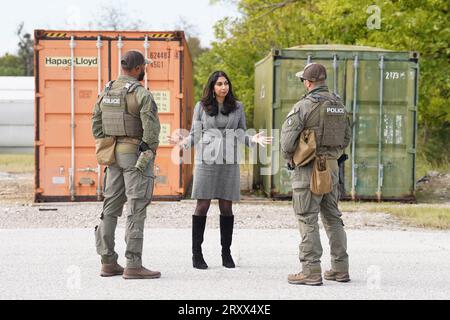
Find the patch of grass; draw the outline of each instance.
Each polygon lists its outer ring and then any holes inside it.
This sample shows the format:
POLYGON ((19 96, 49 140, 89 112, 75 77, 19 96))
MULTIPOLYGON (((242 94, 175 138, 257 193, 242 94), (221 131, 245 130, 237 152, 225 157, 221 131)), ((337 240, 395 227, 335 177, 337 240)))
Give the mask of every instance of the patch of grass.
POLYGON ((22 173, 29 172, 34 172, 34 154, 0 154, 0 172, 22 173))
POLYGON ((450 229, 450 205, 414 204, 384 203, 340 202, 340 210, 347 212, 380 212, 389 214, 397 218, 411 226, 422 228, 428 228, 445 230, 450 229))
POLYGON ((424 155, 420 153, 417 155, 416 170, 416 175, 417 179, 419 179, 424 176, 427 175, 428 172, 432 171, 436 171, 442 173, 450 173, 450 159, 445 159, 442 161, 438 163, 439 162, 432 162, 428 161, 424 155))
POLYGON ((450 229, 450 207, 431 207, 427 206, 423 207, 409 207, 405 207, 389 208, 385 208, 383 211, 392 215, 406 222, 407 224, 418 227, 425 228, 441 229, 443 230, 450 229))

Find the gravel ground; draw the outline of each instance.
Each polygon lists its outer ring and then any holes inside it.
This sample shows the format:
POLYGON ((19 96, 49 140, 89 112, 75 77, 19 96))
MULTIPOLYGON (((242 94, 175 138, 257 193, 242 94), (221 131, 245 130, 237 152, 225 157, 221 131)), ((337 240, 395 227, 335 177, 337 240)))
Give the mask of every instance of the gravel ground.
MULTIPOLYGON (((0 172, 0 229, 39 228, 91 228, 98 224, 102 203, 82 203, 32 204, 33 182, 33 173, 27 173, 13 174, 0 172)), ((236 228, 267 229, 284 229, 297 228, 297 222, 293 213, 291 202, 286 201, 254 200, 245 200, 234 205, 236 228)), ((153 202, 147 210, 148 216, 146 223, 146 228, 190 228, 192 215, 194 211, 196 202, 191 200, 176 202, 153 202)), ((394 217, 384 213, 352 212, 343 212, 343 218, 346 228, 361 229, 365 228, 391 230, 413 230, 394 217)), ((217 201, 213 201, 209 213, 208 228, 219 228, 219 213, 217 201)), ((126 219, 126 212, 119 221, 119 227, 124 227, 126 219)))
MULTIPOLYGON (((90 228, 98 224, 101 208, 101 203, 87 203, 81 204, 12 205, 0 204, 0 229, 37 228, 90 228)), ((292 205, 288 202, 273 202, 253 204, 244 202, 235 204, 234 209, 237 228, 266 229, 284 229, 297 228, 297 223, 292 210, 292 205)), ((147 210, 146 228, 188 228, 191 224, 191 217, 195 207, 195 201, 182 201, 180 202, 153 202, 147 210)), ((414 229, 403 224, 398 220, 387 214, 381 213, 353 212, 349 213, 343 212, 343 218, 346 228, 361 229, 365 228, 391 230, 409 230, 414 229)), ((209 228, 219 228, 219 212, 217 202, 212 202, 207 223, 209 228)), ((126 219, 124 214, 119 220, 119 227, 124 227, 126 219)))

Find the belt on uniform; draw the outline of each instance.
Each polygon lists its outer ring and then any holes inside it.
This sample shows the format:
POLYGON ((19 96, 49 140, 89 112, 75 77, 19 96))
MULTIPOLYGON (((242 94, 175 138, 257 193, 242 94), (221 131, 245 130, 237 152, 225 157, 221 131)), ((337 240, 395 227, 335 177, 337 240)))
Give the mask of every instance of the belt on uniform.
POLYGON ((138 145, 141 143, 141 140, 139 139, 128 137, 117 137, 117 142, 120 143, 128 143, 138 145))
POLYGON ((327 156, 319 154, 316 154, 316 156, 321 157, 325 157, 327 161, 328 160, 337 160, 337 158, 332 156, 327 156))

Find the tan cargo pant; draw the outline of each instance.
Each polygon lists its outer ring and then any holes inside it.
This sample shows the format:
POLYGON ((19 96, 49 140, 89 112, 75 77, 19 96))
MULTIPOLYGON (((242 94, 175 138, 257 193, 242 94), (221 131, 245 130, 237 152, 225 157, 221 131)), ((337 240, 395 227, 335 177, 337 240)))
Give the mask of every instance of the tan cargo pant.
POLYGON ((341 218, 342 215, 338 208, 339 190, 338 192, 339 180, 339 172, 336 160, 328 160, 331 169, 333 184, 333 189, 331 193, 320 196, 311 193, 310 189, 310 181, 312 170, 312 163, 306 166, 296 168, 293 175, 293 205, 295 214, 298 219, 301 238, 301 242, 299 246, 299 259, 305 274, 321 272, 320 260, 323 252, 320 238, 318 221, 319 211, 329 241, 331 257, 331 266, 334 271, 339 272, 348 272, 349 267, 347 249, 347 239, 343 222, 341 218))
POLYGON ((143 234, 146 215, 146 208, 150 204, 152 196, 154 183, 154 160, 151 160, 144 173, 142 173, 134 167, 138 158, 136 153, 119 153, 116 146, 116 164, 107 167, 105 175, 105 182, 103 210, 100 219, 100 224, 95 228, 96 248, 103 264, 108 264, 116 262, 118 258, 118 254, 114 251, 115 243, 115 232, 118 218, 122 215, 124 205, 128 199, 127 210, 127 218, 125 235, 126 249, 125 256, 127 260, 127 267, 132 268, 138 268, 142 266, 143 234))

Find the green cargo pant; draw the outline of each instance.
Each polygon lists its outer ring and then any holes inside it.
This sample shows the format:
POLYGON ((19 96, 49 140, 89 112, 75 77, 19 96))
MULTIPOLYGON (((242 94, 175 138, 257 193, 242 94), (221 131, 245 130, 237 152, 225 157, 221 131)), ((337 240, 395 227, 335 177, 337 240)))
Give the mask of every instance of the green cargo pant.
POLYGON ((320 239, 318 220, 319 211, 329 241, 331 257, 331 266, 334 271, 339 272, 348 272, 349 267, 347 249, 347 240, 343 222, 341 218, 342 215, 338 208, 339 190, 339 173, 337 161, 328 161, 330 166, 333 183, 333 189, 330 193, 320 196, 311 193, 310 188, 310 182, 312 170, 312 163, 306 166, 296 168, 293 175, 293 205, 295 214, 298 219, 301 238, 301 242, 299 246, 299 259, 305 274, 321 272, 320 260, 323 252, 320 239))
POLYGON ((114 250, 115 244, 114 240, 118 217, 122 215, 124 205, 128 199, 127 210, 127 218, 125 235, 126 249, 125 256, 127 260, 127 267, 132 268, 138 268, 142 266, 143 234, 146 215, 146 208, 150 204, 152 196, 154 183, 154 160, 151 160, 144 173, 142 173, 134 167, 138 158, 136 153, 119 153, 116 146, 116 164, 107 167, 105 174, 105 182, 103 210, 100 219, 100 224, 95 228, 95 232, 97 253, 101 256, 101 260, 103 264, 108 264, 116 262, 118 258, 118 254, 114 250))

